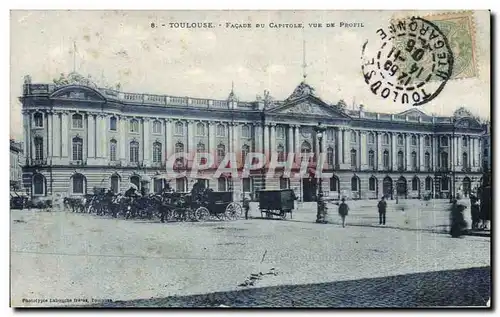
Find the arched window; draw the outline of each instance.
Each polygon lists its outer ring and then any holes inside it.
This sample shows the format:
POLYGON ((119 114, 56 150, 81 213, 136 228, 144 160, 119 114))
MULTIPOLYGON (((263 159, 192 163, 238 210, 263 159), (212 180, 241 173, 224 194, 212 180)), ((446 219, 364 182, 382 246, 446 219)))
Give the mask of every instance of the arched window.
POLYGON ((430 147, 431 145, 431 140, 429 136, 427 134, 424 139, 425 145, 425 146, 430 147))
POLYGON ((226 130, 224 125, 220 124, 218 124, 216 128, 216 133, 217 137, 225 137, 225 134, 226 130))
POLYGON ((432 183, 433 181, 431 177, 427 177, 425 181, 425 190, 428 191, 432 190, 432 183))
POLYGON ((82 139, 78 137, 74 137, 72 140, 72 159, 75 161, 83 160, 83 141, 82 139))
POLYGON ((41 174, 35 174, 33 177, 33 195, 42 196, 46 195, 45 194, 45 177, 41 174))
POLYGON ((77 129, 82 129, 83 127, 83 116, 80 114, 73 114, 72 117, 72 128, 77 129))
POLYGON ((244 144, 242 147, 241 152, 241 160, 242 164, 245 164, 246 162, 246 158, 250 150, 250 147, 248 145, 244 144))
POLYGON ((217 162, 219 163, 224 159, 225 155, 225 145, 223 144, 219 144, 217 147, 217 162))
POLYGON ((227 179, 223 177, 219 177, 218 180, 218 191, 227 191, 227 179))
POLYGON ((448 145, 448 137, 446 136, 442 136, 441 139, 441 146, 443 147, 447 147, 448 145))
POLYGON ((357 151, 354 149, 353 148, 350 152, 351 156, 351 167, 355 168, 356 166, 357 168, 357 151))
POLYGON ((139 161, 139 143, 135 141, 131 141, 133 142, 130 142, 130 162, 134 163, 138 163, 139 161))
POLYGON ((462 156, 463 167, 466 168, 468 168, 469 164, 468 163, 468 155, 465 151, 462 156))
POLYGON ((418 178, 419 177, 414 177, 412 180, 412 190, 414 191, 418 191, 420 188, 420 182, 418 178))
POLYGON ((119 176, 115 174, 116 175, 112 175, 110 181, 111 185, 111 189, 114 194, 119 193, 119 180, 120 182, 119 176))
POLYGON ((397 137, 397 141, 399 146, 403 146, 404 144, 404 138, 400 133, 397 137))
POLYGON ((386 149, 383 153, 383 165, 385 169, 389 168, 389 153, 386 149))
POLYGON ((375 138, 374 134, 370 132, 368 135, 368 144, 374 144, 375 142, 375 138))
POLYGON ((355 192, 359 190, 359 178, 355 176, 354 175, 351 179, 351 191, 355 191, 355 192))
POLYGON ((411 145, 413 146, 417 146, 417 137, 414 135, 412 135, 411 138, 411 145))
POLYGON ((153 145, 153 162, 156 163, 160 163, 162 160, 162 144, 159 142, 154 142, 153 145))
MULTIPOLYGON (((301 146, 301 162, 305 159, 305 155, 303 154, 310 153, 311 153, 312 149, 311 150, 311 145, 306 141, 304 141, 301 146)), ((310 158, 311 157, 306 158, 309 160, 310 158)))
POLYGON ((404 167, 404 155, 402 151, 399 151, 397 155, 397 161, 398 169, 403 169, 404 167))
POLYGON ((462 141, 462 146, 465 147, 468 145, 468 141, 466 136, 463 136, 462 141))
POLYGON ((39 128, 43 127, 43 114, 38 112, 34 114, 34 119, 35 127, 39 128))
POLYGON ((441 167, 446 168, 448 168, 448 153, 446 152, 441 152, 441 167))
POLYGON ((276 128, 276 137, 279 139, 284 139, 285 137, 285 130, 283 126, 279 125, 276 128))
POLYGON ((411 165, 413 170, 416 170, 417 168, 417 154, 414 150, 411 154, 411 165))
POLYGON ((370 168, 374 168, 375 166, 375 158, 374 151, 372 150, 370 150, 368 154, 368 160, 369 166, 370 168))
POLYGON ((184 152, 184 146, 182 142, 177 142, 175 146, 175 153, 180 153, 184 152))
POLYGON ((161 130, 162 126, 161 122, 157 120, 156 119, 153 123, 153 133, 156 134, 161 134, 161 130))
POLYGON ((35 160, 43 160, 44 157, 43 152, 44 154, 43 147, 43 138, 41 137, 36 137, 34 138, 35 154, 35 160))
POLYGON ((110 122, 109 120, 110 126, 110 130, 112 131, 116 131, 117 129, 117 118, 113 116, 111 117, 110 118, 110 122))
POLYGON ((136 189, 140 189, 140 177, 136 175, 135 175, 131 177, 130 178, 130 183, 136 186, 138 188, 136 189))
POLYGON ((81 174, 76 174, 72 176, 72 190, 73 194, 85 194, 86 192, 86 182, 85 177, 81 174))
POLYGON ((339 191, 339 181, 337 177, 336 176, 332 176, 330 179, 330 191, 335 192, 339 191))
POLYGON ((245 138, 251 138, 250 129, 251 128, 247 125, 243 125, 241 129, 242 133, 242 137, 245 138))
POLYGON ((327 163, 329 166, 333 166, 334 164, 334 151, 332 147, 328 147, 327 150, 327 163))
POLYGON ((290 182, 289 178, 280 177, 280 189, 289 189, 289 180, 290 182))
POLYGON ((389 143, 389 136, 386 132, 383 136, 383 143, 384 145, 388 145, 389 143))
POLYGON ((280 162, 284 162, 285 160, 285 153, 284 146, 281 144, 279 144, 277 148, 277 161, 280 162))
POLYGON ((196 129, 196 135, 199 136, 205 136, 205 124, 201 122, 199 122, 198 124, 197 122, 196 129))
POLYGON ((376 191, 377 184, 377 180, 373 175, 371 178, 370 176, 369 183, 369 190, 372 191, 376 191))
POLYGON ((351 141, 352 143, 356 143, 357 141, 357 135, 355 131, 351 131, 351 141))
POLYGON ((431 167, 431 160, 430 155, 427 151, 424 155, 424 163, 426 170, 429 170, 431 167))
POLYGON ((134 119, 133 118, 130 122, 130 132, 133 133, 138 133, 139 131, 139 124, 138 120, 134 119))
POLYGON ((113 139, 111 140, 110 141, 109 149, 110 153, 110 161, 117 161, 117 154, 116 156, 117 148, 117 141, 113 139))
POLYGON ((183 122, 179 121, 178 120, 175 124, 175 135, 179 136, 183 136, 184 134, 184 126, 183 122))

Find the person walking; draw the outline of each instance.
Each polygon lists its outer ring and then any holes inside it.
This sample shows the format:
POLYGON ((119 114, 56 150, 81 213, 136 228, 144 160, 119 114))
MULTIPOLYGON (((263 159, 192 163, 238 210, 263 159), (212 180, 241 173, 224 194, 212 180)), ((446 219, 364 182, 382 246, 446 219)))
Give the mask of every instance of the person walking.
POLYGON ((347 204, 345 202, 345 198, 342 198, 342 201, 340 205, 339 206, 339 215, 341 216, 342 222, 342 227, 345 228, 346 221, 346 217, 348 214, 349 208, 347 204))
POLYGON ((250 207, 250 202, 245 193, 243 193, 243 201, 242 201, 244 212, 245 210, 245 219, 248 220, 248 215, 250 207))
POLYGON ((385 196, 382 196, 382 197, 378 204, 379 220, 379 225, 385 225, 386 221, 386 217, 387 203, 385 200, 385 196))

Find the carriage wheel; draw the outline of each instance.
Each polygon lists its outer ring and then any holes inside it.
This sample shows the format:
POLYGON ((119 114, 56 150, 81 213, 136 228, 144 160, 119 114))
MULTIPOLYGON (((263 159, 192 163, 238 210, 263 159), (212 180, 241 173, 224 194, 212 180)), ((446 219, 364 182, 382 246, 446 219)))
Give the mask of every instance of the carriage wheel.
POLYGON ((226 207, 225 214, 227 218, 231 220, 235 220, 241 217, 243 211, 241 205, 240 205, 237 203, 232 202, 226 207))
POLYGON ((281 220, 285 220, 286 218, 286 212, 282 210, 281 212, 280 210, 280 216, 281 220))
POLYGON ((206 221, 210 217, 210 213, 208 209, 205 207, 199 207, 195 212, 195 217, 197 221, 206 221))

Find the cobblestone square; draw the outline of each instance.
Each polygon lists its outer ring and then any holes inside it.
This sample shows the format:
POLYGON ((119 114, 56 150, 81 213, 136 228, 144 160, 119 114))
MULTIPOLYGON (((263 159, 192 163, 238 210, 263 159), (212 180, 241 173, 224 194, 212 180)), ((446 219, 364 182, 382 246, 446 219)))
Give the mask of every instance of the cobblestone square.
MULTIPOLYGON (((37 306, 28 299, 73 299, 69 305, 214 307, 220 305, 244 307, 298 307, 302 306, 355 307, 401 307, 443 305, 484 305, 489 292, 490 238, 474 236, 453 239, 446 233, 448 222, 447 201, 409 201, 389 202, 386 226, 379 226, 375 201, 348 202, 351 208, 346 229, 342 227, 334 205, 330 205, 329 215, 330 225, 315 224, 315 204, 298 204, 292 220, 261 220, 256 205, 252 204, 251 220, 213 221, 201 223, 166 223, 103 218, 92 215, 63 212, 11 211, 11 252, 12 306, 37 306), (374 289, 395 289, 391 297, 378 298, 374 289), (449 295, 458 291, 469 299, 461 302, 449 295), (342 285, 350 294, 339 293, 338 285, 342 285), (240 286, 249 280, 251 285, 240 286), (461 282, 453 282, 459 275, 461 282), (88 299, 78 303, 74 299, 88 299)), ((39 305, 52 306, 65 304, 54 302, 39 305)))

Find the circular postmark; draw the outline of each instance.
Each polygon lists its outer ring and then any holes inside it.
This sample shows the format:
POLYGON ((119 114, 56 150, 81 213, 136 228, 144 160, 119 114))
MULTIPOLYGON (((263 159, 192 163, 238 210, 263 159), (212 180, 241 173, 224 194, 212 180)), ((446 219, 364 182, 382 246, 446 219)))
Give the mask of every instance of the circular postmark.
POLYGON ((410 104, 414 106, 422 105, 434 99, 444 88, 452 74, 454 61, 453 54, 447 39, 436 25, 431 22, 419 17, 411 17, 413 18, 391 22, 387 31, 381 28, 376 31, 378 39, 369 43, 366 41, 363 46, 361 58, 363 62, 361 67, 364 78, 372 93, 382 98, 403 104, 410 104))

